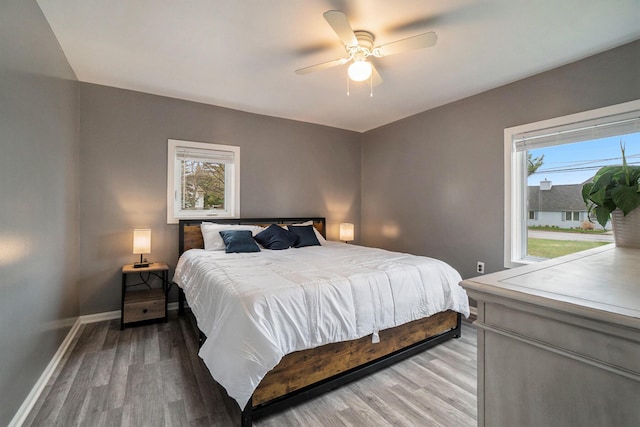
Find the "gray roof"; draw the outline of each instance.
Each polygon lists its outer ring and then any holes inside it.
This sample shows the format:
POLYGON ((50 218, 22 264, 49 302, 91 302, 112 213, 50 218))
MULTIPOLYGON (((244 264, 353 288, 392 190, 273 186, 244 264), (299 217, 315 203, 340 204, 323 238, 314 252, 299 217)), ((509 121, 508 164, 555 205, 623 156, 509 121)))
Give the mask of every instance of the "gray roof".
POLYGON ((571 185, 552 185, 551 189, 541 191, 539 186, 528 186, 528 210, 545 211, 586 211, 587 209, 582 198, 582 184, 573 184, 571 185))

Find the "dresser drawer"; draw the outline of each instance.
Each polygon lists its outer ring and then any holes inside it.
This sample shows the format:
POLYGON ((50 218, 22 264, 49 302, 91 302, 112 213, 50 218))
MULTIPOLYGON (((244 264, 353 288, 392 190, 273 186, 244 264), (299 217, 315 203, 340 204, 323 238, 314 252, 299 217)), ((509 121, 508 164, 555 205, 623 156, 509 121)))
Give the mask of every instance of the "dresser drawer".
POLYGON ((162 289, 151 289, 153 290, 133 291, 128 291, 124 299, 123 322, 128 323, 161 318, 165 318, 165 295, 162 289))

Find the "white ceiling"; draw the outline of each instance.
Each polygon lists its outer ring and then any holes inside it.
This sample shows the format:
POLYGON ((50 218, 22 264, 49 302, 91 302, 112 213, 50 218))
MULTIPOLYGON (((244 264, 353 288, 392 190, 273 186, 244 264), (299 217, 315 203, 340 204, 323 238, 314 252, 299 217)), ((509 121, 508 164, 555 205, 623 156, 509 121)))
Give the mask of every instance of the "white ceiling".
POLYGON ((640 0, 352 0, 133 0, 37 0, 79 80, 104 85, 212 104, 255 113, 298 120, 358 131, 364 131, 588 56, 640 38, 640 0), (294 74, 294 70, 344 56, 344 48, 321 14, 330 9, 342 10, 347 14, 354 30, 364 29, 374 33, 377 45, 429 31, 438 33, 436 47, 408 52, 374 61, 385 83, 374 88, 374 96, 370 98, 368 84, 352 84, 350 97, 346 95, 346 65, 302 76, 294 74))

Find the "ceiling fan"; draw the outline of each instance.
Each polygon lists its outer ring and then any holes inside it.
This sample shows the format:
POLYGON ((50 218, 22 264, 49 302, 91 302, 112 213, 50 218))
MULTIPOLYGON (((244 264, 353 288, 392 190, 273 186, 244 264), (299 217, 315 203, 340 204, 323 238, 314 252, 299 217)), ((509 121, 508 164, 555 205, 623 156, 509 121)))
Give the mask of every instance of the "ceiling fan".
POLYGON ((361 30, 353 30, 345 14, 338 10, 329 10, 322 15, 336 33, 343 44, 347 53, 347 57, 336 59, 296 70, 296 74, 302 75, 351 62, 348 71, 349 78, 354 81, 363 81, 371 78, 371 85, 378 85, 382 83, 382 79, 370 61, 371 57, 380 58, 412 50, 434 46, 437 40, 437 35, 432 31, 374 47, 375 36, 372 32, 361 30))

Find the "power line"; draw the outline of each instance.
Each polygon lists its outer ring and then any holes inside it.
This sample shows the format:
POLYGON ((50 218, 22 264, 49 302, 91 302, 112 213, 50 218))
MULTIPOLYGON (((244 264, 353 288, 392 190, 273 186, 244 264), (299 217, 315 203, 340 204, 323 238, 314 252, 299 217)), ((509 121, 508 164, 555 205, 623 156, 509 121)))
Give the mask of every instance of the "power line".
MULTIPOLYGON (((561 168, 557 168, 539 169, 532 173, 532 175, 536 174, 545 173, 558 173, 583 171, 594 170, 598 170, 605 166, 613 166, 611 165, 597 165, 593 166, 575 167, 561 168)), ((628 165, 632 166, 636 165, 640 165, 640 162, 627 162, 628 165)), ((607 158, 603 160, 608 160, 607 158)))
MULTIPOLYGON (((573 164, 577 166, 580 165, 584 165, 598 162, 613 161, 621 161, 623 157, 615 157, 613 158, 600 159, 588 160, 564 161, 558 162, 549 162, 545 161, 544 163, 551 164, 564 164, 568 165, 573 164)), ((640 157, 640 154, 636 154, 634 155, 626 155, 627 159, 640 157)))

